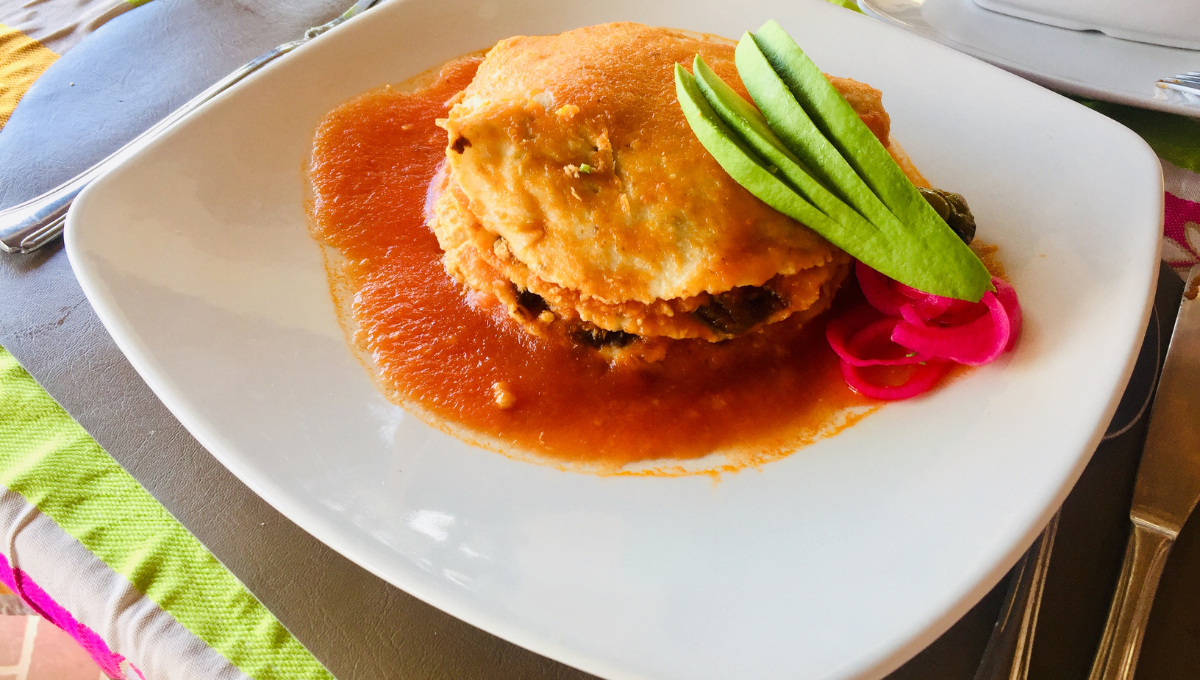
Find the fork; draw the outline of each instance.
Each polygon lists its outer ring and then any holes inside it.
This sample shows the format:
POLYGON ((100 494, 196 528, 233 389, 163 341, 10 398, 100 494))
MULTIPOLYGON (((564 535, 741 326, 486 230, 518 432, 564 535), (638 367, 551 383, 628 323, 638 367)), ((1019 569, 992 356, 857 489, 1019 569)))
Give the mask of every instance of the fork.
POLYGON ((1160 79, 1155 83, 1158 87, 1194 95, 1200 95, 1200 71, 1193 71, 1178 75, 1171 78, 1166 78, 1160 79))
POLYGON ((1042 533, 1016 567, 998 618, 973 680, 1023 680, 1027 678, 1040 606, 1059 522, 1061 512, 1056 512, 1042 533))
POLYGON ((382 0, 359 0, 345 12, 326 24, 309 28, 301 39, 282 44, 256 57, 205 90, 110 155, 56 188, 32 199, 0 211, 0 250, 17 253, 28 253, 50 242, 62 232, 71 203, 84 188, 118 163, 137 151, 205 103, 283 54, 290 52, 334 27, 378 4, 382 0))

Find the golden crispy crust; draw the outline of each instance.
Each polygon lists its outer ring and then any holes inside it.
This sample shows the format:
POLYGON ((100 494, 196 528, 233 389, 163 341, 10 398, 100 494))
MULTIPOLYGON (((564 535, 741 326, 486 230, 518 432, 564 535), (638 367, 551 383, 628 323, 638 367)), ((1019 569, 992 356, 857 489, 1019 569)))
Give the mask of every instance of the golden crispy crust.
POLYGON ((779 274, 787 275, 828 262, 833 247, 818 235, 762 203, 729 177, 693 135, 676 100, 673 66, 700 53, 727 82, 741 90, 733 60, 733 45, 678 31, 631 24, 610 24, 580 29, 556 36, 511 38, 495 45, 447 119, 450 170, 469 200, 470 210, 488 231, 504 239, 511 254, 547 282, 611 304, 633 301, 645 303, 727 291, 737 286, 760 285, 779 274))
MULTIPOLYGON (((443 249, 446 270, 467 287, 496 296, 519 322, 536 335, 585 327, 639 335, 639 346, 656 347, 668 338, 726 339, 787 318, 802 322, 825 310, 849 269, 850 258, 810 229, 771 209, 734 182, 695 138, 676 100, 673 67, 700 53, 715 71, 748 100, 733 62, 733 43, 722 38, 632 24, 607 24, 547 37, 517 37, 502 41, 490 50, 470 86, 456 97, 448 119, 440 122, 448 131, 447 163, 435 186, 429 219, 443 249), (735 330, 719 330, 702 314, 720 294, 739 294, 746 287, 768 290, 776 299, 769 314, 735 330)), ((849 79, 829 77, 871 130, 890 148, 890 123, 878 90, 849 79)))
MULTIPOLYGON (((731 337, 700 320, 693 312, 712 301, 710 293, 683 298, 656 301, 650 304, 634 301, 607 303, 544 280, 510 254, 504 241, 482 227, 467 208, 467 199, 452 178, 442 175, 434 208, 437 218, 430 223, 445 254, 444 265, 449 273, 469 288, 494 295, 508 308, 511 316, 535 334, 542 334, 558 326, 569 327, 584 322, 605 330, 629 333, 643 337, 694 338, 716 341, 731 337), (542 299, 548 307, 549 315, 521 306, 519 291, 529 291, 542 299)), ((851 260, 844 252, 834 249, 825 263, 787 275, 776 275, 765 284, 782 302, 781 306, 744 332, 800 314, 799 320, 807 320, 826 308, 838 286, 847 274, 851 260)))
POLYGON ((869 85, 847 78, 825 75, 847 101, 867 126, 881 142, 886 147, 890 145, 890 117, 882 106, 882 93, 869 85))

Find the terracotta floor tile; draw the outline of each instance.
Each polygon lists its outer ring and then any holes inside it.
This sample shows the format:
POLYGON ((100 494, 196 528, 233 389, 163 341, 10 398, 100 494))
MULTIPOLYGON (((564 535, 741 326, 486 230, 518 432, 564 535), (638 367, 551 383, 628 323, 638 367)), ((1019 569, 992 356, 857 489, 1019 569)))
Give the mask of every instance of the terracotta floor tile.
POLYGON ((37 633, 27 680, 98 680, 101 676, 99 668, 73 638, 53 625, 43 620, 38 620, 37 633))
POLYGON ((0 667, 17 665, 19 663, 22 644, 25 632, 27 616, 0 616, 0 667))

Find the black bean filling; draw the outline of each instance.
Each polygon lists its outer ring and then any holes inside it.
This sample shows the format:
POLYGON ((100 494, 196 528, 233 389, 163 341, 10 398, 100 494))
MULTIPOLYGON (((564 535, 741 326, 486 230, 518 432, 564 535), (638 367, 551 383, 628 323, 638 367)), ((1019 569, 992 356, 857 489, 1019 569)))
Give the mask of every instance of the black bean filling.
POLYGON ((787 305, 781 297, 769 288, 753 286, 741 286, 729 291, 711 296, 711 302, 692 312, 698 319, 714 330, 728 336, 740 335, 787 305))
POLYGON ((549 310, 547 302, 540 296, 527 290, 517 291, 517 303, 534 317, 538 316, 541 312, 549 310))
MULTIPOLYGON (((693 312, 694 316, 720 334, 731 337, 742 334, 787 305, 780 296, 769 288, 753 286, 742 286, 720 294, 712 295, 710 302, 693 312)), ((570 330, 570 337, 579 344, 594 348, 612 347, 621 348, 638 339, 637 335, 622 331, 611 331, 586 323, 580 323, 570 330)), ((517 304, 532 317, 537 317, 541 312, 549 310, 549 305, 542 297, 528 290, 517 290, 517 304)))
POLYGON ((637 339, 637 335, 621 331, 610 331, 587 324, 578 326, 571 334, 573 339, 580 344, 599 349, 605 347, 623 347, 637 339))
MULTIPOLYGON (((611 331, 600 328, 588 323, 578 323, 571 326, 568 335, 579 344, 598 349, 605 347, 622 347, 639 338, 637 335, 621 331, 611 331)), ((518 306, 528 314, 530 318, 535 318, 544 311, 549 311, 550 307, 544 298, 528 290, 516 290, 518 306)))

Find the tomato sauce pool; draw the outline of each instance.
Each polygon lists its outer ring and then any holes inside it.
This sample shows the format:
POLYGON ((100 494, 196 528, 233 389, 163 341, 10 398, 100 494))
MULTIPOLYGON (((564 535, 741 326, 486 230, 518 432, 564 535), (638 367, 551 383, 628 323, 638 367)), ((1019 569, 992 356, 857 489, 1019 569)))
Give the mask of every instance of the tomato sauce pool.
MULTIPOLYGON (((331 287, 351 343, 387 396, 438 427, 488 448, 573 469, 607 473, 634 471, 665 474, 726 471, 774 460, 857 421, 877 405, 847 388, 823 335, 823 316, 802 328, 782 321, 761 332, 727 342, 678 341, 661 362, 612 366, 589 349, 529 335, 494 300, 465 290, 443 270, 438 242, 424 220, 427 190, 445 154, 446 134, 434 121, 447 115, 447 102, 470 82, 481 59, 466 56, 445 65, 433 81, 418 89, 385 88, 361 95, 329 113, 316 134, 310 177, 314 193, 310 210, 314 235, 324 246, 331 287), (499 407, 493 386, 500 382, 515 399, 509 408, 499 407), (693 465, 684 464, 716 452, 725 454, 693 465)), ((842 307, 858 290, 842 290, 837 306, 842 307)))

